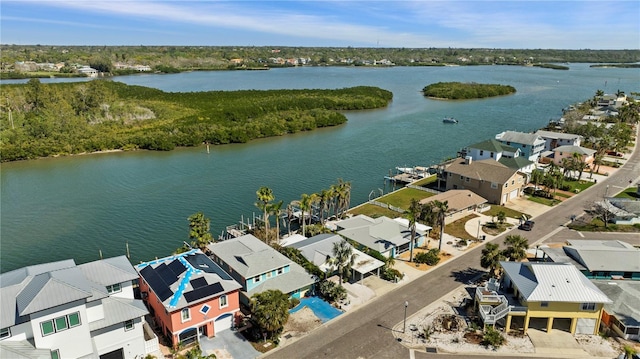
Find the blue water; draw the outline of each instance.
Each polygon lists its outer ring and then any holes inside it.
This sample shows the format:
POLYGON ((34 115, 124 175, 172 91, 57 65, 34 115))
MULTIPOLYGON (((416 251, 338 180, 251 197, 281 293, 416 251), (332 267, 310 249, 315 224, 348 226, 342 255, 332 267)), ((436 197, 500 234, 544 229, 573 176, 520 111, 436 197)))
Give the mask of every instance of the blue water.
POLYGON ((318 297, 310 297, 308 298, 304 298, 300 300, 300 304, 294 308, 290 310, 290 314, 294 313, 305 307, 310 308, 319 319, 324 323, 338 316, 344 312, 337 309, 318 297))

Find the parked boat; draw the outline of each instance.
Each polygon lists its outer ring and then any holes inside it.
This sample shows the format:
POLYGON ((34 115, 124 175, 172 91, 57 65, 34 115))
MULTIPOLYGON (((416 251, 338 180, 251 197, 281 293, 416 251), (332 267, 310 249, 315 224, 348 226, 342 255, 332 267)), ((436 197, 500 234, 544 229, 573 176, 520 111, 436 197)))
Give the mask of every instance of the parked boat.
POLYGON ((446 117, 443 119, 443 123, 448 123, 457 124, 458 122, 458 120, 454 118, 450 117, 446 117))

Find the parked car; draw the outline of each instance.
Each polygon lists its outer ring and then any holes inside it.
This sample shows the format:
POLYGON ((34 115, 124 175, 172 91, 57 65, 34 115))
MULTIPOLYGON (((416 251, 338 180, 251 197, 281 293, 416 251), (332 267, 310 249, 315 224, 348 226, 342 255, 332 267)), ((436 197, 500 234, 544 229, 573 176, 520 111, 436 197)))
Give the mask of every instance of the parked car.
POLYGON ((531 231, 534 226, 535 222, 531 220, 527 220, 520 224, 519 229, 527 231, 531 231))

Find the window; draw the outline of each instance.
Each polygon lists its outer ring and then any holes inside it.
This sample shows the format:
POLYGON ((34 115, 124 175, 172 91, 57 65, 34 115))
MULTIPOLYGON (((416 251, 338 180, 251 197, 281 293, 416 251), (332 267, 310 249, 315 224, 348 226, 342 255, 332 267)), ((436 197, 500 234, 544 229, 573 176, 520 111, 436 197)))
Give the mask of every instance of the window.
POLYGON ((507 188, 508 187, 508 183, 505 183, 504 187, 507 188))
POLYGON ((113 285, 107 286, 107 291, 109 294, 114 293, 121 292, 121 284, 119 283, 113 285))
POLYGON ((540 305, 540 307, 545 308, 547 308, 549 306, 549 302, 541 302, 540 305))
POLYGON ((460 178, 460 180, 463 180, 464 178, 465 177, 461 175, 460 178))
POLYGON ((41 327, 42 335, 44 336, 49 335, 55 333, 55 329, 54 327, 53 320, 48 320, 48 321, 40 323, 41 327))
POLYGON ((55 319, 54 322, 55 322, 55 326, 56 332, 62 331, 68 329, 67 317, 65 315, 64 317, 60 317, 55 319))
POLYGON ((496 183, 491 183, 491 187, 492 189, 496 189, 498 188, 498 184, 496 183))
POLYGON ((261 278, 259 274, 258 276, 254 277, 254 283, 260 282, 261 278))
POLYGON ((227 307, 228 305, 227 296, 225 295, 223 295, 219 297, 220 308, 227 307))
POLYGON ((490 157, 493 158, 494 157, 494 153, 492 152, 490 152, 490 157))
POLYGON ((51 358, 54 359, 60 359, 60 356, 59 349, 56 349, 51 351, 51 358))
POLYGON ((77 312, 75 313, 69 314, 67 317, 69 327, 72 328, 80 325, 81 323, 80 319, 79 312, 77 312))
POLYGON ((125 331, 129 331, 134 329, 134 320, 128 320, 124 322, 124 329, 125 331))
POLYGON ((205 304, 205 305, 202 306, 200 310, 201 313, 206 315, 210 309, 210 306, 209 306, 205 304))
POLYGON ((279 275, 283 274, 283 268, 278 268, 277 273, 279 275))
POLYGON ((271 278, 273 275, 273 273, 271 272, 267 272, 266 276, 267 278, 271 278))
POLYGON ((479 155, 482 156, 484 151, 482 150, 480 150, 479 155))
POLYGON ((10 328, 4 328, 0 330, 0 339, 3 339, 11 337, 11 335, 10 328))
POLYGON ((514 185, 515 184, 515 180, 512 180, 511 184, 514 185))
POLYGON ((181 318, 182 322, 185 322, 190 320, 190 312, 189 308, 183 308, 181 312, 181 318))
POLYGON ((631 335, 638 335, 640 331, 640 328, 638 327, 627 327, 626 330, 626 334, 631 335))
POLYGON ((582 303, 581 308, 581 310, 588 311, 596 310, 595 309, 595 303, 582 303))

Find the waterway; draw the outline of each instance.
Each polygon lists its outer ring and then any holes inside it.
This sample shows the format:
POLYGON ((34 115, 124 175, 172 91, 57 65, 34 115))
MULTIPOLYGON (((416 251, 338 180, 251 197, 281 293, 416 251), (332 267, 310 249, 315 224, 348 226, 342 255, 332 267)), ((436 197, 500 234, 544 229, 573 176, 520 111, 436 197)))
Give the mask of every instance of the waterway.
POLYGON ((377 86, 393 91, 394 99, 386 109, 345 113, 350 121, 342 126, 239 144, 211 147, 209 154, 204 147, 180 149, 169 152, 123 152, 6 163, 1 165, 0 268, 2 272, 27 265, 70 258, 80 263, 98 259, 100 251, 106 257, 124 254, 128 243, 132 263, 168 255, 188 238, 188 215, 202 210, 212 221, 212 232, 215 237, 227 226, 255 213, 256 190, 262 185, 272 188, 277 199, 287 203, 305 193, 319 192, 341 178, 352 183, 352 205, 366 201, 372 192, 385 191, 383 176, 396 166, 431 165, 454 155, 463 146, 491 138, 503 130, 532 131, 545 125, 552 118, 560 117, 562 107, 591 98, 599 88, 608 93, 639 91, 640 73, 637 69, 596 69, 584 64, 571 64, 569 71, 507 66, 364 68, 359 67, 297 68, 250 71, 195 72, 170 75, 140 75, 114 78, 125 83, 153 87, 173 92, 215 90, 302 88, 340 88, 361 85, 377 86), (424 98, 420 91, 425 85, 440 81, 457 81, 508 84, 518 89, 516 94, 492 99, 465 101, 438 101, 424 98), (461 123, 454 125, 441 123, 444 116, 456 117, 461 123))

